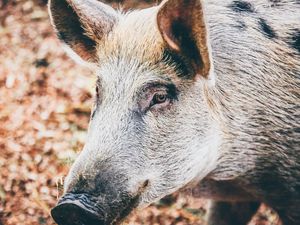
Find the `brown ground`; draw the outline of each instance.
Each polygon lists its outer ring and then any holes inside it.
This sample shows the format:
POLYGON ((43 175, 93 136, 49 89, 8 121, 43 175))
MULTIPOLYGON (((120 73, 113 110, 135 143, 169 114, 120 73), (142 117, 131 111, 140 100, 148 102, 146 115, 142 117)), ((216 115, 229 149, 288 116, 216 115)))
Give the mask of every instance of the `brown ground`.
MULTIPOLYGON (((33 225, 54 224, 50 217, 49 212, 61 194, 62 181, 68 171, 69 166, 83 146, 92 102, 93 78, 90 72, 75 64, 65 55, 50 26, 44 0, 0 0, 0 225, 33 225)), ((128 220, 128 224, 166 225, 171 224, 184 225, 201 224, 205 213, 205 201, 175 195, 134 214, 128 220)), ((277 218, 270 210, 263 207, 259 215, 251 224, 269 225, 276 224, 277 218)), ((131 0, 136 5, 139 1, 131 0)))

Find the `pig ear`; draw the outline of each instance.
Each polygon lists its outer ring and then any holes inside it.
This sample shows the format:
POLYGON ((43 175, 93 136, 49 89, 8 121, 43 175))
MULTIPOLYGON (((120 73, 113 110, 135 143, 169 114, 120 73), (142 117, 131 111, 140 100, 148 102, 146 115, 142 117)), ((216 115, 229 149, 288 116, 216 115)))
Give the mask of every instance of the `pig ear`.
POLYGON ((57 32, 58 37, 74 51, 79 57, 85 61, 92 62, 92 63, 97 61, 96 52, 96 45, 104 36, 111 31, 113 26, 117 20, 117 14, 111 7, 99 2, 95 0, 49 0, 49 9, 51 21, 57 32))
POLYGON ((169 0, 162 3, 157 15, 157 20, 158 28, 168 48, 187 61, 195 74, 199 76, 208 77, 210 69, 210 61, 207 40, 207 33, 204 18, 202 5, 200 0, 169 0))

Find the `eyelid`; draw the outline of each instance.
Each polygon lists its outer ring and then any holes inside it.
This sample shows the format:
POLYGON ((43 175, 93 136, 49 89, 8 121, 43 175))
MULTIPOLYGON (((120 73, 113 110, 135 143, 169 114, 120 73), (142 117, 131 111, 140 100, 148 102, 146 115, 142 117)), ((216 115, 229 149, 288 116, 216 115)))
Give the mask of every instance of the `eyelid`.
POLYGON ((158 89, 165 90, 172 86, 176 86, 172 83, 167 81, 155 81, 157 82, 148 83, 144 85, 143 90, 146 90, 151 88, 156 89, 156 88, 158 89))
POLYGON ((138 107, 141 113, 147 113, 147 111, 151 111, 152 108, 155 112, 155 110, 162 109, 171 105, 174 101, 178 100, 179 91, 174 83, 165 81, 163 82, 158 82, 148 83, 143 86, 140 90, 140 91, 137 95, 138 103, 138 107), (152 99, 155 94, 160 94, 167 95, 167 99, 168 98, 165 102, 156 104, 152 104, 152 99))
POLYGON ((172 96, 172 93, 177 94, 178 91, 176 85, 173 83, 169 81, 163 80, 165 81, 159 81, 151 83, 148 83, 143 86, 141 90, 141 93, 146 92, 149 90, 156 91, 165 91, 171 94, 172 96))

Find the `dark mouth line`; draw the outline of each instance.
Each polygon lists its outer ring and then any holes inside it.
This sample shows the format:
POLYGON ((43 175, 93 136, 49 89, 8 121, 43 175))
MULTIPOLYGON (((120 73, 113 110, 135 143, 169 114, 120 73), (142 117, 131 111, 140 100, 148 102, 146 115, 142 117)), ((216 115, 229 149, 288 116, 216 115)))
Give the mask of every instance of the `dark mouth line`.
POLYGON ((109 224, 106 225, 117 225, 121 224, 132 211, 137 205, 139 197, 141 196, 139 195, 138 195, 132 199, 128 205, 128 207, 127 207, 117 215, 115 219, 109 224))

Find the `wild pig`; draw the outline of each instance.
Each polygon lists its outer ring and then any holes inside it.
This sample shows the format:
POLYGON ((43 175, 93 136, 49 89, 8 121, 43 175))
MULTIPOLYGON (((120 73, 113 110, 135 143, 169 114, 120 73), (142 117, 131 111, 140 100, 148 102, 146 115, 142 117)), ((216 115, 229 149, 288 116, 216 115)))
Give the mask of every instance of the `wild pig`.
POLYGON ((52 211, 53 218, 59 225, 79 224, 95 225, 106 224, 117 224, 135 208, 145 206, 180 189, 193 186, 198 195, 212 199, 208 220, 209 225, 234 225, 247 224, 261 202, 268 204, 277 212, 285 225, 300 225, 300 26, 300 2, 296 0, 277 1, 265 0, 245 1, 219 0, 169 0, 148 9, 123 13, 95 0, 51 0, 49 6, 52 22, 60 39, 78 59, 94 70, 97 77, 95 104, 90 121, 87 143, 71 169, 65 181, 65 194, 52 211))

